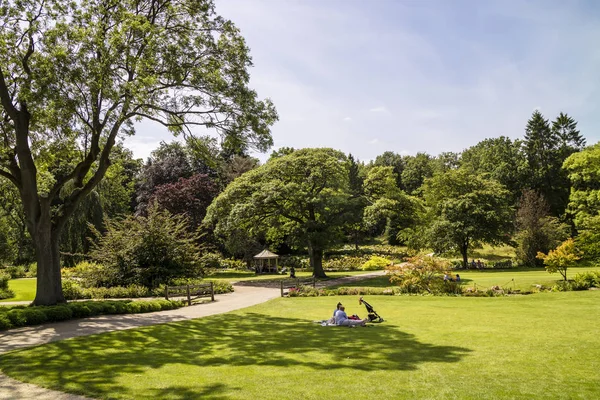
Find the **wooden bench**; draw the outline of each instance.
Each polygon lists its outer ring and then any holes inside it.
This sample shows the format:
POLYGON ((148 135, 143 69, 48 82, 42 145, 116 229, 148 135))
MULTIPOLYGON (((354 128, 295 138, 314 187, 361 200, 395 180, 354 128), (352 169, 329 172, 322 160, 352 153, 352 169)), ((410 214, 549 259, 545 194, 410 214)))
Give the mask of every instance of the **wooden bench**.
POLYGON ((313 276, 309 278, 303 278, 283 279, 280 281, 281 297, 289 294, 290 289, 296 289, 302 286, 312 286, 314 289, 316 286, 316 280, 313 276))
POLYGON ((169 301, 169 297, 187 297, 188 305, 191 305, 193 300, 206 297, 210 297, 212 302, 214 299, 214 287, 213 282, 210 282, 206 284, 186 285, 180 286, 165 286, 165 299, 169 301))

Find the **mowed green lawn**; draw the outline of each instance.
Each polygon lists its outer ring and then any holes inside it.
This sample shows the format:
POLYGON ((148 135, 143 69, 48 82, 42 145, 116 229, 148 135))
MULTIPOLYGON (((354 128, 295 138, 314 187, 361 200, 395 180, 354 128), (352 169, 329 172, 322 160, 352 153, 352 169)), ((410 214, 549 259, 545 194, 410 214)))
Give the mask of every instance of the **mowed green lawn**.
POLYGON ((403 297, 372 296, 367 298, 387 322, 365 328, 323 327, 310 321, 329 317, 338 301, 345 303, 349 312, 364 315, 365 311, 354 297, 282 298, 232 313, 195 320, 67 340, 0 356, 1 370, 11 377, 55 389, 106 399, 379 399, 418 398, 426 399, 567 398, 600 398, 600 336, 597 329, 600 316, 600 290, 492 298, 436 297, 407 296, 403 297))
MULTIPOLYGON (((453 274, 459 273, 464 287, 471 287, 483 290, 488 289, 493 286, 497 286, 524 291, 530 291, 535 288, 535 285, 542 285, 546 287, 551 287, 563 278, 558 274, 549 274, 546 270, 541 268, 531 269, 494 270, 490 270, 478 271, 474 270, 454 271, 453 274)), ((379 276, 381 277, 370 278, 360 281, 348 283, 334 287, 391 287, 392 285, 387 276, 379 276)), ((570 280, 578 273, 590 271, 600 271, 600 267, 577 267, 568 270, 567 276, 570 280)))
POLYGON ((8 299, 0 300, 0 302, 25 301, 33 301, 35 297, 36 291, 36 278, 24 278, 22 279, 17 279, 9 280, 9 288, 12 289, 16 296, 8 299))

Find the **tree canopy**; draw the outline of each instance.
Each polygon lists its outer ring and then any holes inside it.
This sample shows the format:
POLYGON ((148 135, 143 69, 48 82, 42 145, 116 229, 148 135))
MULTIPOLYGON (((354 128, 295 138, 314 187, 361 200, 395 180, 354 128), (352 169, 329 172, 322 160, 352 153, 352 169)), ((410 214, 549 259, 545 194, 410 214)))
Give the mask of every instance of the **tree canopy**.
POLYGON ((111 153, 120 136, 134 134, 134 120, 147 119, 163 125, 175 133, 193 135, 196 126, 210 128, 219 134, 224 148, 237 155, 251 148, 264 152, 272 145, 270 126, 278 117, 270 100, 260 101, 256 93, 248 87, 251 61, 245 41, 233 23, 217 15, 212 0, 80 0, 9 0, 0 7, 0 117, 0 177, 7 179, 18 188, 26 217, 28 229, 35 243, 38 262, 38 284, 35 304, 51 304, 64 301, 61 288, 58 244, 60 233, 79 202, 93 190, 103 178, 111 162, 111 153))
POLYGON ((467 265, 468 250, 480 243, 498 244, 509 242, 512 226, 512 209, 508 200, 508 191, 499 183, 481 176, 473 175, 467 171, 460 169, 436 175, 425 182, 423 194, 428 210, 428 228, 426 232, 428 244, 437 252, 455 251, 461 253, 463 260, 463 266, 467 265))
POLYGON ((253 237, 263 234, 272 242, 289 241, 292 246, 308 249, 314 276, 325 276, 322 266, 323 251, 342 239, 342 228, 348 216, 351 194, 349 186, 348 159, 343 153, 332 149, 319 148, 298 150, 272 159, 264 165, 248 172, 235 180, 216 198, 207 211, 205 222, 214 228, 217 235, 224 237, 240 230, 253 237))

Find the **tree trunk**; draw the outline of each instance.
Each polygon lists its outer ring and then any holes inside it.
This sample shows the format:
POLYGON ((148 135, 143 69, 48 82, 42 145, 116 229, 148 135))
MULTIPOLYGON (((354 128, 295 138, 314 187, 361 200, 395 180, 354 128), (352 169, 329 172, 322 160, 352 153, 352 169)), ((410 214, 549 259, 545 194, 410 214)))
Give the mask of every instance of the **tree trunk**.
POLYGON ((38 223, 33 234, 36 249, 37 267, 37 290, 33 305, 52 305, 66 302, 62 292, 62 287, 60 265, 59 242, 61 233, 53 229, 50 220, 43 218, 38 223))
POLYGON ((310 243, 309 242, 308 251, 309 249, 310 264, 313 270, 313 276, 317 278, 325 278, 327 277, 323 269, 322 263, 323 255, 323 249, 317 247, 310 243))
POLYGON ((462 245, 461 246, 461 252, 463 260, 463 266, 466 270, 468 267, 468 253, 467 255, 468 248, 468 244, 464 244, 462 245))

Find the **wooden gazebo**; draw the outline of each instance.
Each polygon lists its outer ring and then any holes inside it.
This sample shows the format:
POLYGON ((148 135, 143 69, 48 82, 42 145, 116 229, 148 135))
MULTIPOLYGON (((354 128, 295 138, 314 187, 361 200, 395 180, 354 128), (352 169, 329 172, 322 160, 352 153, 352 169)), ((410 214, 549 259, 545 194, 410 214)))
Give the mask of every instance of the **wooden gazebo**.
POLYGON ((277 254, 273 253, 266 249, 254 256, 256 272, 258 273, 271 272, 278 273, 278 260, 279 256, 277 254))

